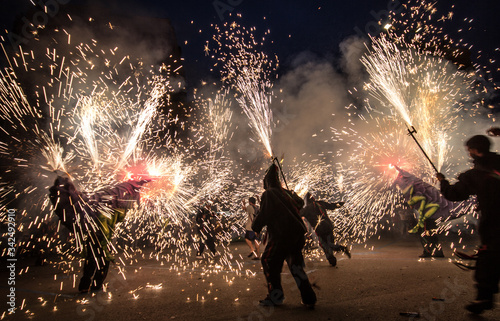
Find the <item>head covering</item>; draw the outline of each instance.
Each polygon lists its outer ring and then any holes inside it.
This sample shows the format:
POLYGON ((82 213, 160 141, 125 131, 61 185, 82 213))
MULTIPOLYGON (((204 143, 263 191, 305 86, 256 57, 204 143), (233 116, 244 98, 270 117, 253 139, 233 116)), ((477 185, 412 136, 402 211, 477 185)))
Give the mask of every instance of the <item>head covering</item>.
POLYGON ((490 149, 491 142, 490 142, 489 138, 483 135, 475 135, 468 140, 465 145, 471 149, 475 149, 480 153, 488 153, 490 149))
POLYGON ((277 165, 273 163, 268 169, 266 173, 263 181, 264 185, 264 189, 273 188, 282 188, 281 183, 279 177, 279 171, 277 165))
POLYGON ((305 207, 306 206, 310 204, 314 201, 314 198, 310 192, 307 192, 304 198, 305 203, 305 207))

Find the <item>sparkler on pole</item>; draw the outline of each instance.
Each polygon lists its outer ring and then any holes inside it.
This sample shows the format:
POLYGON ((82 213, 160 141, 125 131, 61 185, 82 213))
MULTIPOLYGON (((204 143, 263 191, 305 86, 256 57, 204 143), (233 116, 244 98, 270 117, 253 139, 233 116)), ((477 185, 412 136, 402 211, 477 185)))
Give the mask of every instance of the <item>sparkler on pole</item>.
POLYGON ((275 156, 272 158, 273 164, 275 161, 279 169, 282 176, 284 182, 287 189, 289 189, 288 186, 288 185, 285 178, 283 170, 281 165, 280 162, 276 156, 275 156))
POLYGON ((411 136, 417 145, 429 162, 437 174, 439 172, 436 167, 433 163, 416 138, 414 134, 418 133, 414 127, 415 126, 408 127, 408 125, 405 126, 407 126, 408 134, 409 135, 411 136))

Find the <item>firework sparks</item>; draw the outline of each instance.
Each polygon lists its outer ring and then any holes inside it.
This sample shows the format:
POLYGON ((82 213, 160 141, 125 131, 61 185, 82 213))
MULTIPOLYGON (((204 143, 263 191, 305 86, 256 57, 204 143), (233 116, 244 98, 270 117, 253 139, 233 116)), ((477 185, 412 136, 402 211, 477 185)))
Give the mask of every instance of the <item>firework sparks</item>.
POLYGON ((222 32, 217 28, 218 32, 215 39, 220 48, 218 50, 221 55, 219 60, 223 65, 222 76, 223 74, 223 82, 236 89, 239 95, 236 99, 249 120, 249 125, 265 148, 266 152, 269 157, 273 156, 271 141, 273 122, 273 115, 270 109, 272 83, 269 78, 272 71, 276 69, 273 61, 263 52, 259 52, 256 46, 256 42, 252 33, 253 29, 248 30, 239 26, 234 22, 224 26, 229 28, 228 32, 222 32))

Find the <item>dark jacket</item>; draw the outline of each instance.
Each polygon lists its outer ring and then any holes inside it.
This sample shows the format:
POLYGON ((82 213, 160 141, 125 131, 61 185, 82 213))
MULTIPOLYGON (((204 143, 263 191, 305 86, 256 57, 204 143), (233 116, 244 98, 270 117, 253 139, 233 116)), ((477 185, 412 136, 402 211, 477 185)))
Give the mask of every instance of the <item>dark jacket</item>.
POLYGON ((452 185, 446 180, 441 180, 441 192, 444 197, 451 201, 460 201, 465 200, 472 195, 477 195, 478 207, 481 212, 479 220, 479 227, 478 229, 482 244, 488 245, 493 244, 500 245, 500 155, 493 153, 488 153, 485 156, 474 161, 474 167, 458 176, 458 182, 452 185))
POLYGON ((200 233, 206 236, 213 236, 214 232, 213 231, 212 220, 213 216, 211 212, 212 211, 210 211, 204 207, 200 207, 198 210, 196 217, 196 222, 198 233, 200 233))
POLYGON ((277 243, 284 246, 288 244, 296 244, 299 242, 304 242, 306 230, 306 227, 299 214, 300 209, 303 205, 303 200, 295 194, 289 191, 279 188, 268 188, 261 196, 260 210, 254 220, 251 228, 257 233, 261 232, 262 228, 266 225, 269 236, 269 243, 277 243))
MULTIPOLYGON (((312 201, 300 211, 301 216, 305 217, 311 225, 318 235, 327 235, 332 233, 334 227, 332 222, 328 216, 323 204, 332 205, 325 202, 320 202, 312 201)), ((328 206, 328 208, 337 208, 337 206, 328 206)))

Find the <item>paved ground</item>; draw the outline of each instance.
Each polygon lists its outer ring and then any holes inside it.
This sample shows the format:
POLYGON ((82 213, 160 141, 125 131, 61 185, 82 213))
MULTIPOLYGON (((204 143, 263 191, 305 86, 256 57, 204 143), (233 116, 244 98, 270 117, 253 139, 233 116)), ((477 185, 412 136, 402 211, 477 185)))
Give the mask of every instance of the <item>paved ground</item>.
MULTIPOLYGON (((59 269, 50 265, 34 266, 28 259, 24 264, 25 268, 16 280, 16 298, 19 309, 14 315, 2 315, 5 320, 197 320, 406 320, 414 318, 401 316, 400 312, 420 312, 420 320, 500 320, 500 307, 481 316, 472 316, 462 308, 473 296, 473 286, 472 273, 462 271, 451 263, 450 243, 458 241, 449 239, 445 244, 446 259, 418 259, 421 249, 418 241, 412 238, 404 240, 371 240, 366 246, 354 245, 352 260, 338 254, 338 266, 332 269, 326 261, 315 258, 306 261, 309 277, 317 286, 318 303, 313 311, 301 306, 298 291, 288 271, 284 268, 283 279, 286 298, 284 306, 276 308, 262 308, 256 303, 267 294, 259 261, 247 259, 248 248, 243 242, 230 245, 233 254, 245 257, 239 273, 214 268, 214 272, 204 274, 203 269, 214 267, 208 260, 201 260, 197 268, 175 268, 167 263, 163 264, 153 259, 141 258, 132 260, 127 267, 124 280, 117 266, 112 267, 107 279, 109 283, 108 292, 91 295, 78 294, 74 287, 76 271, 65 270, 64 264, 59 269)), ((6 282, 1 283, 2 297, 6 300, 7 291, 6 282)), ((9 277, 3 266, 0 275, 4 281, 9 277)), ((18 261, 18 268, 24 263, 18 261)), ((471 252, 473 247, 465 249, 471 252)), ((7 309, 5 304, 1 310, 7 309)))

